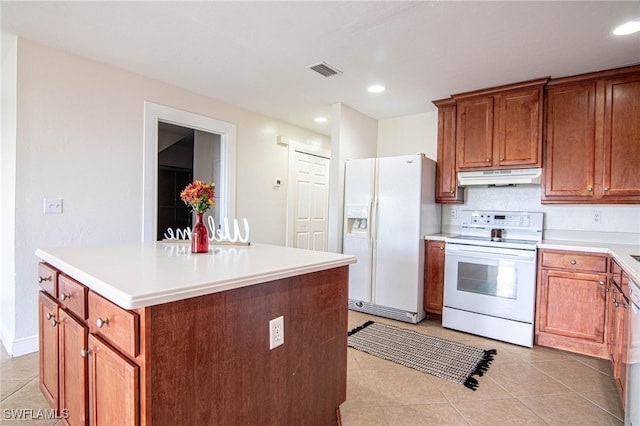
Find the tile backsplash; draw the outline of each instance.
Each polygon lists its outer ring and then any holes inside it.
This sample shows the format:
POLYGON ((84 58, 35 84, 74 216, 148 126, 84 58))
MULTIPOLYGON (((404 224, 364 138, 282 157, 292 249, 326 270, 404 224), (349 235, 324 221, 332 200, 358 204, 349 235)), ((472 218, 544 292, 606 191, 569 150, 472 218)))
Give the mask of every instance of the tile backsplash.
POLYGON ((461 205, 443 205, 442 218, 442 232, 455 233, 459 232, 460 223, 459 214, 453 219, 452 210, 484 210, 525 211, 540 211, 544 213, 544 239, 557 239, 579 241, 598 241, 640 245, 640 205, 614 205, 602 204, 576 205, 564 204, 558 205, 540 204, 540 197, 541 186, 537 185, 519 185, 511 187, 488 187, 482 186, 465 188, 465 203, 461 205), (595 223, 594 216, 599 216, 600 223, 595 223))

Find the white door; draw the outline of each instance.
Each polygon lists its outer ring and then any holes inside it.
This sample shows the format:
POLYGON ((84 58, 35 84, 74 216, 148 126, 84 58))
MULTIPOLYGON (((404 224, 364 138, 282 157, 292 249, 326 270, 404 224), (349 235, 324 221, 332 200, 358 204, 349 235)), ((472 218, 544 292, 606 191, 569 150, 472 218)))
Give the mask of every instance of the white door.
POLYGON ((294 150, 294 202, 293 247, 323 251, 327 250, 329 167, 329 159, 300 152, 294 150))

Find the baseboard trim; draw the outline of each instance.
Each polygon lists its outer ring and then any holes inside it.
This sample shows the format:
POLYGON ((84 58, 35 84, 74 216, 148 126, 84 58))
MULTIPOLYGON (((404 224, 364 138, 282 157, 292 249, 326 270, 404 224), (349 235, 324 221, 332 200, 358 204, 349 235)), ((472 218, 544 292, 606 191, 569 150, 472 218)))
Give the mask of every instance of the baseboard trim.
POLYGON ((39 350, 39 344, 38 335, 31 336, 23 338, 12 340, 3 335, 3 339, 2 342, 8 354, 12 357, 16 357, 36 352, 39 350))

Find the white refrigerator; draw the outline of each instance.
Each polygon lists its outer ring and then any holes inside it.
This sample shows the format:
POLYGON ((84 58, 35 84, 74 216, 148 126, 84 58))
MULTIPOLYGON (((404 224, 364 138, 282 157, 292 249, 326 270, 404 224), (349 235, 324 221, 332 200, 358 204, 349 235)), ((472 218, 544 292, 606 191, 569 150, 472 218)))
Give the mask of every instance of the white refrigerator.
POLYGON ((343 253, 357 256, 357 263, 350 265, 349 284, 349 309, 412 323, 416 323, 424 319, 423 300, 424 254, 424 235, 440 232, 441 207, 435 201, 435 181, 436 163, 420 154, 393 157, 347 160, 345 168, 345 181, 343 253))

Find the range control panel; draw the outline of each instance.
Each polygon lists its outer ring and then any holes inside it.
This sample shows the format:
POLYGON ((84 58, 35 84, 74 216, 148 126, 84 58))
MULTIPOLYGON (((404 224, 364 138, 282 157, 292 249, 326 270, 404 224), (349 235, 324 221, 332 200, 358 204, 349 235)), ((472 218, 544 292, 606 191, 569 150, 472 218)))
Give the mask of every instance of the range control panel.
POLYGON ((538 231, 542 231, 542 219, 543 213, 539 212, 509 212, 479 211, 463 210, 462 215, 462 227, 484 227, 505 228, 538 231))

